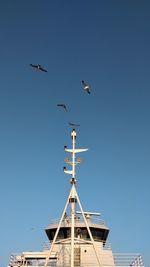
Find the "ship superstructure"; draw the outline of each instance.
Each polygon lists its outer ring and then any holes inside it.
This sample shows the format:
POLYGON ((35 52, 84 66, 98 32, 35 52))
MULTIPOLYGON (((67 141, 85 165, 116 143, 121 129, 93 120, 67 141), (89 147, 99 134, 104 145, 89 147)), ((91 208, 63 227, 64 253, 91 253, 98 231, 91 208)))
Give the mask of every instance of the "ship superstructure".
POLYGON ((64 151, 71 154, 71 158, 66 158, 65 162, 71 166, 70 170, 64 167, 64 173, 71 175, 71 189, 69 194, 62 214, 60 219, 52 220, 45 230, 49 241, 45 243, 42 251, 34 252, 23 252, 19 254, 11 256, 9 267, 18 267, 27 266, 31 267, 41 266, 45 267, 49 266, 68 267, 88 267, 92 266, 97 267, 127 266, 143 266, 141 255, 137 253, 115 254, 112 251, 110 242, 108 240, 109 229, 105 222, 101 218, 100 213, 83 210, 76 188, 76 165, 82 161, 76 157, 77 154, 88 150, 81 148, 76 148, 76 131, 74 128, 71 133, 72 143, 72 148, 70 149, 65 146, 64 151))

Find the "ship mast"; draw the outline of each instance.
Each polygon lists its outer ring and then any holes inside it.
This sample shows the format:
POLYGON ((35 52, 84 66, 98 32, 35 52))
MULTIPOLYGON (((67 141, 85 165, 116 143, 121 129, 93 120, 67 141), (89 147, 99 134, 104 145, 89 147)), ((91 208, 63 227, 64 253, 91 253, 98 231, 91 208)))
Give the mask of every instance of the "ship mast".
POLYGON ((71 134, 72 140, 72 149, 68 149, 66 146, 64 148, 66 152, 72 153, 72 161, 68 160, 64 160, 72 166, 72 170, 71 171, 64 168, 64 172, 72 175, 71 181, 72 187, 71 191, 72 193, 70 198, 69 201, 71 205, 71 267, 74 267, 74 240, 75 232, 74 234, 75 224, 75 205, 77 201, 76 190, 75 191, 76 178, 75 180, 76 172, 76 165, 81 162, 79 158, 76 162, 76 153, 78 153, 83 152, 89 150, 87 149, 76 149, 75 145, 76 143, 76 133, 75 129, 73 129, 71 134))
POLYGON ((73 129, 71 133, 72 143, 72 148, 70 149, 66 146, 64 146, 64 151, 72 154, 71 159, 66 157, 65 162, 68 163, 73 168, 69 169, 68 170, 65 166, 63 171, 67 174, 71 175, 71 179, 70 181, 71 185, 71 189, 64 209, 60 220, 56 231, 54 237, 48 254, 47 254, 44 267, 48 266, 49 259, 51 258, 51 254, 53 250, 53 248, 56 242, 57 237, 63 221, 64 220, 68 205, 72 206, 71 207, 71 262, 70 267, 74 267, 74 259, 75 235, 75 217, 76 213, 75 206, 76 208, 76 203, 78 203, 80 209, 80 213, 81 213, 85 223, 90 239, 89 244, 90 242, 92 246, 93 244, 93 249, 94 249, 98 264, 101 267, 101 265, 95 245, 89 226, 79 198, 75 187, 76 181, 76 165, 80 162, 80 158, 76 158, 76 153, 79 153, 87 151, 89 149, 80 148, 76 148, 76 134, 77 136, 75 129, 73 129))

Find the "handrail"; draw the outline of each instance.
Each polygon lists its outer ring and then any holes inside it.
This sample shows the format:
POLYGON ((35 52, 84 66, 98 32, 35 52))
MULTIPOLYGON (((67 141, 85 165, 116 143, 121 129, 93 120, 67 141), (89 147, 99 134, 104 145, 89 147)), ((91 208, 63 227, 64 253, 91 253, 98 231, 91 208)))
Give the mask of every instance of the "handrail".
MULTIPOLYGON (((113 266, 107 265, 107 267, 116 267, 114 266, 121 267, 135 267, 139 266, 140 267, 144 267, 144 266, 141 255, 137 253, 114 253, 113 256, 114 260, 114 264, 113 266)), ((44 266, 45 260, 40 258, 38 261, 38 258, 36 256, 32 258, 32 257, 27 258, 22 256, 24 255, 22 254, 13 254, 12 256, 11 254, 11 259, 9 265, 9 267, 15 267, 20 266, 17 264, 21 264, 21 266, 25 266, 27 265, 28 267, 40 266, 44 266), (35 264, 36 261, 36 266, 35 264)), ((94 265, 92 258, 92 255, 88 255, 89 259, 88 261, 87 259, 88 265, 86 262, 86 267, 99 267, 94 265)), ((104 242, 104 249, 106 248, 106 244, 108 243, 108 248, 109 246, 109 242, 105 242, 107 243, 105 244, 104 242)), ((50 244, 48 241, 46 246, 47 248, 47 250, 50 244)), ((55 257, 50 259, 53 261, 57 260, 55 258, 55 257)), ((66 264, 65 267, 68 267, 70 266, 66 264)), ((63 267, 65 266, 60 265, 59 267, 63 267)), ((106 267, 104 264, 103 267, 106 267)), ((78 267, 82 267, 84 266, 80 266, 78 267)), ((31 254, 33 253, 31 252, 30 252, 31 254)))
MULTIPOLYGON (((95 218, 91 218, 87 220, 90 224, 93 224, 106 225, 105 221, 96 217, 95 218)), ((62 224, 63 224, 64 227, 70 224, 71 223, 71 219, 69 217, 68 215, 68 217, 64 219, 62 224)), ((57 224, 61 221, 60 220, 59 218, 54 218, 56 219, 51 219, 51 220, 49 224, 49 225, 51 224, 54 225, 52 224, 57 224)), ((77 223, 81 223, 85 221, 84 220, 82 217, 77 216, 75 219, 76 224, 77 223)), ((47 230, 47 227, 46 228, 47 230)))
MULTIPOLYGON (((111 242, 107 240, 108 241, 101 241, 103 245, 103 249, 106 250, 111 250, 111 242)), ((43 244, 43 250, 49 250, 51 245, 51 242, 49 241, 45 241, 43 244)), ((99 240, 98 241, 100 244, 99 240)), ((86 240, 85 241, 86 243, 86 240)))
POLYGON ((114 258, 114 261, 116 266, 143 266, 143 263, 141 255, 136 253, 137 254, 129 253, 115 253, 113 254, 114 258))

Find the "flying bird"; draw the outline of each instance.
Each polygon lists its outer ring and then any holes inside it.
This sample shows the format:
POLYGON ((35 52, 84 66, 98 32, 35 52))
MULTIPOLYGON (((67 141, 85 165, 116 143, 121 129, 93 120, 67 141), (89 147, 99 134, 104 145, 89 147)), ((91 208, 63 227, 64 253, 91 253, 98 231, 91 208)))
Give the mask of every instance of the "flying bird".
POLYGON ((47 72, 47 70, 43 68, 40 64, 30 64, 31 67, 39 70, 45 72, 47 72))
POLYGON ((65 111, 67 111, 67 108, 65 104, 57 104, 58 107, 60 107, 64 108, 65 111))
POLYGON ((68 124, 73 127, 77 127, 81 125, 80 124, 76 124, 69 122, 68 124))
POLYGON ((89 84, 82 80, 82 85, 84 90, 89 94, 90 94, 91 86, 89 84))

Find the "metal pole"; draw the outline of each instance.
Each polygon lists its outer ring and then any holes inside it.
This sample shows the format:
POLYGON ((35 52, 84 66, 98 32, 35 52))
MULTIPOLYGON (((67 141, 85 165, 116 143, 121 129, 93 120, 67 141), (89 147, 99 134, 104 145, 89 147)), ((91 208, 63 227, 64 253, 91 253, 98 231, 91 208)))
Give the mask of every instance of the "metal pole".
POLYGON ((79 198, 76 189, 75 192, 79 206, 83 217, 88 231, 90 238, 92 242, 92 243, 95 253, 98 263, 100 267, 102 266, 99 258, 98 255, 95 244, 93 237, 91 233, 90 228, 89 226, 83 210, 82 207, 81 202, 80 204, 80 199, 79 198))
POLYGON ((75 181, 75 146, 76 132, 73 130, 71 134, 72 138, 72 177, 71 181, 72 185, 72 196, 70 202, 71 200, 71 267, 74 267, 74 234, 75 230, 74 232, 75 226, 75 205, 76 201, 75 194, 75 185, 74 187, 75 181))
POLYGON ((89 149, 82 149, 84 148, 78 149, 75 148, 76 140, 76 132, 74 128, 71 133, 72 141, 72 149, 68 149, 66 146, 64 147, 66 152, 72 153, 72 161, 68 160, 66 162, 70 164, 72 166, 72 170, 67 170, 65 167, 64 171, 65 173, 73 175, 72 176, 71 181, 70 181, 72 185, 71 192, 72 193, 69 200, 71 208, 71 267, 74 267, 74 254, 75 236, 75 214, 76 210, 75 210, 77 199, 75 186, 76 182, 75 175, 76 177, 76 172, 75 168, 77 163, 79 163, 80 162, 76 161, 76 153, 84 152, 88 150, 89 149))
POLYGON ((72 193, 72 188, 71 190, 68 197, 65 207, 62 214, 61 218, 59 222, 58 227, 57 229, 53 240, 49 251, 46 257, 45 263, 44 267, 47 267, 48 266, 48 262, 50 257, 55 243, 60 229, 62 222, 64 218, 65 212, 66 212, 70 197, 71 197, 72 193))
POLYGON ((74 232, 75 222, 75 218, 74 220, 75 216, 75 208, 74 193, 74 183, 72 186, 72 193, 73 193, 71 205, 71 267, 74 267, 74 234, 75 230, 74 232))

